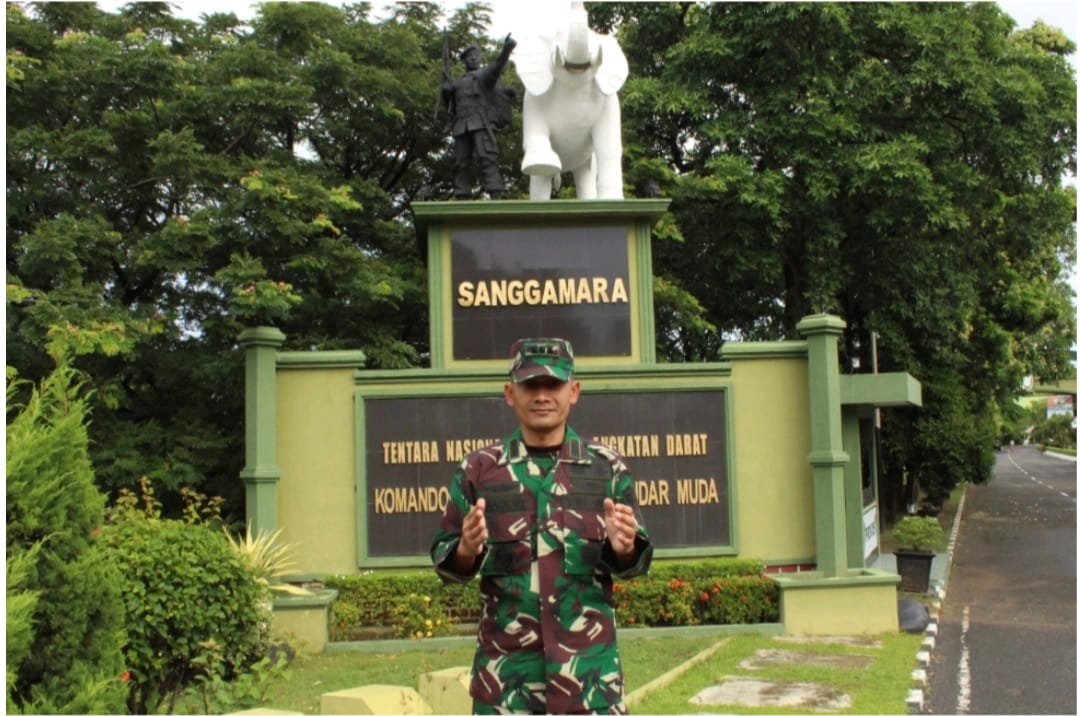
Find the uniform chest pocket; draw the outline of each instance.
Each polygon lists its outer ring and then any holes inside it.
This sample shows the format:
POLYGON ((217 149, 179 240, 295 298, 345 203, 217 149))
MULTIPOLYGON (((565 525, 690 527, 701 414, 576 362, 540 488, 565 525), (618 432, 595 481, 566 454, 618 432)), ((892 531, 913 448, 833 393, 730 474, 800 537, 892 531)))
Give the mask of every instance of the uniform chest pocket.
POLYGON ((485 516, 488 532, 487 548, 489 553, 479 571, 484 575, 512 575, 528 573, 532 562, 531 536, 531 526, 535 522, 534 511, 518 483, 502 485, 490 485, 478 490, 478 496, 486 499, 485 516))
POLYGON ((560 508, 555 519, 564 536, 564 571, 567 575, 584 576, 593 574, 601 560, 603 542, 606 537, 603 518, 604 514, 603 502, 607 494, 609 479, 591 474, 572 474, 572 493, 555 498, 560 508))

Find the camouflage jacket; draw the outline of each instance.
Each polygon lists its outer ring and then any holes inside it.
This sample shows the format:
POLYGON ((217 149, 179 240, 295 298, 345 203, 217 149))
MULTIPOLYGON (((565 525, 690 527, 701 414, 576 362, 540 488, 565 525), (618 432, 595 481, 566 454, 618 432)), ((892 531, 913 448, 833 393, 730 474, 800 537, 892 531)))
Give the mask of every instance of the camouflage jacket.
POLYGON ((569 426, 557 461, 549 459, 550 469, 528 454, 519 430, 503 441, 467 455, 453 475, 448 505, 430 551, 437 571, 445 581, 464 582, 479 573, 482 608, 470 692, 475 700, 513 710, 554 713, 605 708, 623 703, 623 681, 616 640, 611 576, 630 577, 647 572, 653 553, 636 501, 633 480, 621 457, 605 445, 584 442, 569 426), (603 498, 633 505, 638 522, 637 559, 629 568, 618 572, 603 522, 603 498), (485 498, 488 542, 472 574, 455 573, 448 566, 459 539, 463 517, 480 496, 485 498))

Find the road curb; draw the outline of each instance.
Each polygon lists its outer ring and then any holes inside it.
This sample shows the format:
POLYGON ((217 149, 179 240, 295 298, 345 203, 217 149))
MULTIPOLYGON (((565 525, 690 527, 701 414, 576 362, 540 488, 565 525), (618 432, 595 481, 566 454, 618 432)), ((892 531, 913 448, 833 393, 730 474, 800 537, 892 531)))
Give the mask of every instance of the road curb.
POLYGON ((916 655, 917 666, 912 673, 913 686, 909 690, 906 702, 909 714, 920 714, 924 712, 925 704, 925 693, 927 686, 927 671, 929 667, 931 655, 936 645, 941 608, 946 596, 947 584, 967 493, 966 485, 958 505, 949 536, 948 546, 945 554, 946 564, 941 577, 932 584, 933 599, 929 608, 929 622, 924 632, 925 636, 916 655))
POLYGON ((1071 456, 1066 454, 1060 453, 1050 450, 1042 450, 1041 453, 1042 455, 1066 461, 1077 462, 1077 456, 1071 456))

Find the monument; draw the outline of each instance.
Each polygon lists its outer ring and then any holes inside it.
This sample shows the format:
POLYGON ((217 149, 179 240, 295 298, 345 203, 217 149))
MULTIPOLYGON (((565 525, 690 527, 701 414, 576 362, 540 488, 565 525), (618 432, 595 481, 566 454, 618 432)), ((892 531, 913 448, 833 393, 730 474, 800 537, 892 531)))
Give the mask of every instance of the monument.
MULTIPOLYGON (((399 567, 431 568, 427 549, 447 499, 450 475, 464 454, 505 434, 513 420, 499 395, 507 370, 506 347, 522 336, 560 336, 575 345, 577 371, 590 389, 575 409, 575 426, 582 435, 611 445, 625 456, 638 482, 638 500, 656 546, 656 558, 733 556, 761 558, 782 588, 781 620, 789 634, 872 633, 897 630, 896 576, 865 567, 877 544, 873 411, 882 407, 921 404, 920 385, 906 374, 840 375, 838 341, 845 324, 837 316, 811 315, 799 323, 800 340, 725 344, 719 362, 688 364, 660 364, 655 349, 651 228, 667 212, 668 199, 622 199, 620 143, 618 124, 593 132, 588 172, 556 135, 525 137, 525 169, 532 172, 530 200, 414 202, 415 228, 427 257, 430 322, 430 369, 364 371, 362 352, 281 352, 282 335, 274 329, 252 328, 240 338, 248 356, 248 462, 241 476, 248 488, 248 515, 254 530, 282 528, 305 577, 399 567), (575 169, 577 199, 550 199, 554 176, 575 169)), ((582 3, 575 3, 564 44, 551 44, 552 85, 526 101, 526 119, 559 84, 555 70, 588 79, 588 94, 612 98, 627 73, 601 88, 598 79, 607 63, 626 65, 617 46, 587 30, 582 3)), ((535 78, 525 79, 534 41, 522 39, 513 58, 528 88, 535 78)), ((618 120, 618 103, 605 104, 618 120)))

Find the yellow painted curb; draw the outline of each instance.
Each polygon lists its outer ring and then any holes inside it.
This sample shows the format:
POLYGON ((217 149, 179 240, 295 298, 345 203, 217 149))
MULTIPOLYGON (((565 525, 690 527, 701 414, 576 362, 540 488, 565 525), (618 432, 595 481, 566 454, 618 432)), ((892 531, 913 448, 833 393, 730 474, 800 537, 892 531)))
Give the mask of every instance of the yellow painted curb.
POLYGON ((698 664, 711 656, 726 644, 731 638, 727 637, 702 651, 685 662, 649 682, 630 693, 625 699, 627 707, 634 707, 642 701, 646 696, 663 687, 667 686, 679 677, 698 664))

